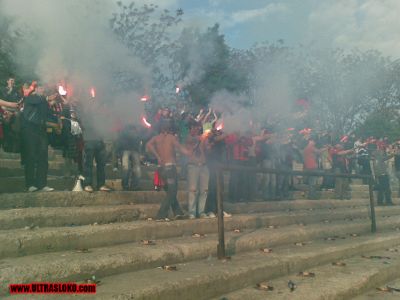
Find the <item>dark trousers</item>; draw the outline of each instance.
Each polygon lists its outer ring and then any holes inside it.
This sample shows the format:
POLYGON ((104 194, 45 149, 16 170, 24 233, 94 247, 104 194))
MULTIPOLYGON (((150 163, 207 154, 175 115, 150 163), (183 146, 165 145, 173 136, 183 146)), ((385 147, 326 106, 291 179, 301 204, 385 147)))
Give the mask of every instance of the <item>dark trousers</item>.
MULTIPOLYGON (((217 169, 213 166, 214 162, 213 164, 209 164, 209 174, 208 191, 206 203, 205 212, 208 213, 212 212, 216 214, 217 212, 217 169)), ((221 176, 221 187, 222 191, 221 191, 223 194, 223 176, 221 176)))
MULTIPOLYGON (((250 183, 251 177, 249 172, 234 170, 230 172, 229 185, 229 202, 249 201, 251 195, 250 191, 250 183)), ((239 161, 237 160, 232 163, 237 166, 248 166, 248 161, 239 161)))
MULTIPOLYGON (((358 163, 360 167, 360 175, 371 175, 371 171, 370 160, 367 158, 361 157, 358 159, 358 163)), ((363 184, 368 184, 368 179, 363 179, 363 184)))
POLYGON ((377 176, 377 180, 378 198, 378 204, 383 204, 384 200, 387 204, 392 203, 390 184, 390 180, 388 175, 379 175, 381 176, 377 176))
POLYGON ((95 159, 96 163, 97 181, 97 187, 101 187, 101 186, 105 185, 105 174, 106 152, 104 142, 100 140, 94 140, 90 141, 84 141, 83 159, 84 167, 83 174, 85 178, 85 186, 92 185, 93 183, 93 160, 95 159))
POLYGON ((183 212, 181 208, 177 199, 177 190, 178 186, 176 166, 164 166, 159 169, 160 176, 165 183, 166 194, 166 198, 162 202, 159 211, 157 215, 157 219, 163 219, 168 217, 169 209, 171 207, 175 215, 183 215, 183 212))
MULTIPOLYGON (((277 175, 276 180, 276 185, 277 189, 276 191, 276 195, 278 199, 287 199, 290 197, 289 193, 290 179, 290 175, 277 175)), ((290 166, 286 164, 281 164, 277 166, 277 169, 280 169, 286 171, 290 171, 292 170, 291 166, 290 166)))
POLYGON ((32 125, 22 127, 23 156, 24 157, 25 179, 25 183, 27 188, 34 186, 40 189, 47 185, 48 159, 48 142, 47 137, 46 128, 40 127, 32 125))

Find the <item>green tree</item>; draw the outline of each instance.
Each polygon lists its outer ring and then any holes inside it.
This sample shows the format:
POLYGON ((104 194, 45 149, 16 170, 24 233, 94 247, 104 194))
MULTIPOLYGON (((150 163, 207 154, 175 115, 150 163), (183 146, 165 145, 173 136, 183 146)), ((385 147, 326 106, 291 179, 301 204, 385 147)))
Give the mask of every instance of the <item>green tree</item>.
MULTIPOLYGON (((139 6, 132 2, 127 6, 118 0, 118 11, 115 13, 110 21, 110 25, 113 31, 122 43, 127 46, 133 56, 138 58, 150 69, 151 77, 151 82, 147 82, 141 78, 136 78, 136 82, 130 82, 133 88, 142 88, 156 97, 170 97, 174 92, 174 88, 175 82, 172 58, 175 48, 175 44, 172 37, 174 33, 173 31, 180 22, 183 11, 179 8, 175 13, 168 10, 161 10, 156 4, 146 4, 139 6)), ((119 74, 120 77, 130 77, 123 74, 119 74)))
POLYGON ((0 15, 0 82, 4 83, 8 76, 15 75, 15 65, 13 56, 15 43, 16 39, 19 33, 11 30, 12 19, 3 15, 0 15))
POLYGON ((174 57, 177 63, 182 82, 184 87, 188 92, 193 102, 198 105, 202 106, 208 104, 214 94, 219 91, 224 90, 234 93, 241 93, 247 89, 247 81, 245 76, 236 67, 234 60, 238 53, 229 48, 225 41, 224 35, 220 33, 219 25, 215 24, 213 27, 209 27, 206 31, 202 33, 197 30, 191 29, 184 29, 178 41, 179 45, 174 57))
POLYGON ((364 122, 360 124, 356 131, 360 136, 364 137, 368 137, 372 136, 377 137, 382 137, 387 136, 390 141, 400 140, 400 116, 397 110, 386 109, 384 110, 377 110, 368 115, 364 122))

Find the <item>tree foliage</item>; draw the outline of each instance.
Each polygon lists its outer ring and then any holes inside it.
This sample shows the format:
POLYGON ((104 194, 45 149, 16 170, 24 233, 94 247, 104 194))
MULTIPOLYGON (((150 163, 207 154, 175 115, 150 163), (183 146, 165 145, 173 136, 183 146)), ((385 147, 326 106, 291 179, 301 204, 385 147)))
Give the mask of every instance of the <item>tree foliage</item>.
POLYGON ((15 42, 18 35, 18 32, 11 30, 12 19, 1 14, 0 15, 0 82, 5 82, 8 76, 15 75, 15 64, 13 55, 14 51, 15 42))
POLYGON ((210 27, 204 32, 192 29, 184 29, 178 42, 178 48, 174 57, 178 64, 180 73, 184 87, 189 93, 194 103, 200 105, 204 105, 208 104, 214 94, 219 91, 226 90, 233 93, 237 93, 241 92, 247 88, 247 84, 246 77, 235 68, 234 58, 236 53, 229 48, 225 41, 224 35, 220 33, 219 25, 215 24, 214 26, 210 27))
POLYGON ((110 21, 110 25, 113 31, 121 42, 131 51, 132 55, 140 59, 144 65, 150 68, 151 74, 151 81, 149 84, 139 80, 136 85, 148 85, 143 89, 148 90, 152 87, 152 93, 159 97, 164 97, 168 96, 168 91, 173 91, 173 69, 172 57, 175 47, 173 39, 173 31, 180 22, 184 11, 180 10, 173 12, 165 9, 161 10, 156 4, 146 4, 139 6, 132 2, 128 5, 124 5, 121 1, 117 2, 118 7, 118 11, 114 13, 110 21))

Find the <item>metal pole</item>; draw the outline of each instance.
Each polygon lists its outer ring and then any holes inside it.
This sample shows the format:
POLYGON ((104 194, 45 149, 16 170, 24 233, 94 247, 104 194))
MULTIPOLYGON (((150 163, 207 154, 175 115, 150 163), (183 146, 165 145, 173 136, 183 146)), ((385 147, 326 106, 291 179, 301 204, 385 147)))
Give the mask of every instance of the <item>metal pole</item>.
POLYGON ((218 240, 217 253, 218 259, 222 259, 225 258, 225 249, 224 232, 224 228, 223 207, 223 197, 222 192, 223 194, 222 187, 221 178, 223 175, 222 171, 218 168, 216 176, 217 176, 217 204, 218 226, 218 240))
POLYGON ((376 218, 375 213, 374 194, 373 187, 374 181, 372 175, 369 181, 369 190, 370 204, 371 222, 371 232, 374 233, 376 232, 376 218))

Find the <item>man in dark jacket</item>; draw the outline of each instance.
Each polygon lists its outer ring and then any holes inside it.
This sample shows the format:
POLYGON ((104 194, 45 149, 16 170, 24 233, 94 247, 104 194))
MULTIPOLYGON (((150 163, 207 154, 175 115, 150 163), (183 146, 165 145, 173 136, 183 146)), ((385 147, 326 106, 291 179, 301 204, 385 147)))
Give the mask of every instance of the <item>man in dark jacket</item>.
POLYGON ((34 192, 38 190, 44 191, 46 192, 55 190, 47 186, 48 158, 48 143, 46 131, 46 123, 48 115, 48 104, 45 96, 44 95, 44 87, 39 85, 35 87, 35 91, 24 99, 24 107, 22 115, 22 128, 21 126, 24 156, 25 178, 26 186, 29 192, 34 192))
MULTIPOLYGON (((18 108, 14 108, 1 105, 0 110, 2 110, 0 118, 0 122, 2 122, 3 128, 4 139, 4 143, 3 147, 6 152, 20 152, 20 145, 21 141, 20 139, 21 121, 20 114, 18 108)), ((13 103, 18 103, 21 99, 21 95, 17 89, 15 85, 15 79, 10 76, 7 80, 7 86, 6 86, 0 90, 0 99, 13 103)))

